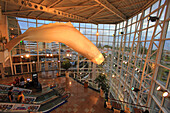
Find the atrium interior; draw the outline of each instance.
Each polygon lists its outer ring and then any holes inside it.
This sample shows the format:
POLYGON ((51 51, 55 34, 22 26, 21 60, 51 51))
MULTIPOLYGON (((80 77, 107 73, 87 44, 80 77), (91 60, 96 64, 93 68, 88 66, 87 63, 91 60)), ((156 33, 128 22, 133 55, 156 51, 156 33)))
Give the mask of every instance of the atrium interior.
MULTIPOLYGON (((151 113, 170 113, 170 24, 170 0, 0 0, 0 112, 36 112, 67 113, 67 112, 80 113, 140 113, 148 111, 151 113), (69 24, 77 31, 75 32, 80 32, 81 36, 77 37, 72 36, 72 31, 68 32, 66 27, 62 36, 68 36, 61 39, 68 42, 56 41, 51 41, 49 25, 58 25, 65 26, 69 24), (9 98, 9 89, 13 86, 14 96, 19 91, 24 91, 25 100, 22 104, 14 101, 12 103, 4 98, 9 98), (100 63, 91 59, 97 52, 90 49, 95 45, 104 58, 104 62, 100 63), (16 84, 16 77, 20 78, 24 77, 24 84, 22 88, 22 81, 16 84), (39 35, 43 35, 47 39, 42 38, 42 41, 36 40, 39 35), (44 31, 39 34, 38 28, 47 27, 44 31), (30 31, 30 28, 34 29, 27 35, 23 35, 30 31), (85 36, 86 42, 80 39, 85 36), (22 39, 21 40, 20 36, 28 37, 22 39), (14 44, 14 40, 19 41, 14 44), (84 52, 79 52, 80 48, 84 52), (87 40, 91 42, 86 43, 87 40), (111 107, 107 104, 110 103, 111 107)), ((55 37, 58 38, 62 31, 62 28, 57 28, 55 37)))

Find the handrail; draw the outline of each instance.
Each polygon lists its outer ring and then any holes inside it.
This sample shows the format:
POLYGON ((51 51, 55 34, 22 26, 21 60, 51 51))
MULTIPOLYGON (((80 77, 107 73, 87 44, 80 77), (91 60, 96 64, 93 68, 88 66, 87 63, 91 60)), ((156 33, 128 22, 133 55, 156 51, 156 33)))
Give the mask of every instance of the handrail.
POLYGON ((149 107, 144 106, 131 103, 130 103, 123 101, 114 99, 110 99, 110 101, 116 101, 126 103, 124 104, 129 104, 135 106, 143 107, 149 109, 151 108, 149 107))

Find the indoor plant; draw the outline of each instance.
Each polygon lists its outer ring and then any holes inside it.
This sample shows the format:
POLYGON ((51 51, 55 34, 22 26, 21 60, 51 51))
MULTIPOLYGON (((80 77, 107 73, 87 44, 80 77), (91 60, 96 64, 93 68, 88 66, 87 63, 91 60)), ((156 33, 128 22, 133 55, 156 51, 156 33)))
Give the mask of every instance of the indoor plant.
POLYGON ((108 79, 107 81, 106 74, 105 73, 101 73, 101 75, 100 73, 98 77, 95 77, 97 78, 93 81, 96 81, 94 82, 98 84, 98 88, 100 88, 100 93, 101 97, 102 97, 105 95, 103 94, 108 95, 109 89, 110 88, 108 84, 108 79))
POLYGON ((65 75, 68 79, 69 76, 69 74, 68 70, 71 66, 70 60, 69 59, 65 59, 62 63, 61 66, 63 68, 67 71, 65 71, 65 75))

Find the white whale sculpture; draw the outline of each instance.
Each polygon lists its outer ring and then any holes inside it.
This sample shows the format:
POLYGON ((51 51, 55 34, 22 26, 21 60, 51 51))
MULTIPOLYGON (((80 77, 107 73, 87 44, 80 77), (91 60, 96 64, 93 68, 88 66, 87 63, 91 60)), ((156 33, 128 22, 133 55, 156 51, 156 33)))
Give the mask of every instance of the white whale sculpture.
POLYGON ((99 51, 95 45, 82 34, 75 28, 74 27, 70 22, 66 23, 59 23, 55 22, 57 23, 49 23, 51 24, 40 26, 42 27, 32 28, 32 27, 27 30, 27 31, 20 35, 16 38, 12 40, 7 43, 6 48, 10 51, 15 46, 22 40, 32 41, 45 42, 54 42, 54 41, 63 43, 65 44, 82 55, 87 58, 93 62, 97 64, 101 64, 104 60, 104 58, 100 51, 99 51))

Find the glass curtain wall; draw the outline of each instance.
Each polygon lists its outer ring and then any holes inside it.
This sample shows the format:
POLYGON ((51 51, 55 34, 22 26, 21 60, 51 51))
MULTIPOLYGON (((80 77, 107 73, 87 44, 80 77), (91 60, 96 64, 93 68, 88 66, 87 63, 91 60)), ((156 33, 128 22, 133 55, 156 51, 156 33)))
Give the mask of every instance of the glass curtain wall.
POLYGON ((169 26, 170 28, 169 20, 170 12, 168 6, 169 5, 168 1, 163 0, 159 0, 152 5, 135 16, 127 20, 116 25, 116 32, 114 37, 113 48, 113 64, 112 76, 110 76, 111 84, 111 91, 115 97, 115 98, 126 101, 131 103, 131 102, 151 107, 152 112, 156 113, 161 112, 170 112, 170 108, 168 105, 170 104, 169 97, 165 98, 162 96, 163 92, 156 90, 159 85, 163 90, 167 90, 169 93, 170 86, 169 82, 170 76, 170 46, 169 47, 170 41, 170 34, 169 36, 170 31, 169 26), (147 18, 150 17, 157 17, 160 19, 153 22, 147 18), (131 87, 137 88, 141 91, 138 92, 132 91, 131 87))
MULTIPOLYGON (((168 0, 159 0, 138 14, 131 18, 126 21, 116 24, 99 24, 97 25, 89 23, 72 23, 76 29, 77 29, 98 47, 105 57, 105 61, 100 65, 96 65, 91 62, 87 59, 80 55, 64 44, 56 42, 48 43, 40 42, 22 41, 11 51, 12 57, 13 74, 18 74, 34 72, 54 70, 61 74, 63 69, 61 67, 61 63, 65 58, 69 58, 73 65, 71 69, 76 74, 78 79, 81 79, 85 76, 82 74, 90 73, 91 77, 90 79, 94 78, 100 73, 107 73, 108 77, 110 81, 110 90, 112 94, 116 98, 127 102, 139 104, 144 105, 150 107, 155 113, 160 112, 170 112, 170 107, 168 106, 170 103, 169 98, 165 98, 162 96, 162 92, 156 90, 159 85, 161 88, 169 92, 170 88, 169 79, 170 81, 170 29, 169 18, 170 14, 168 0), (157 17, 160 19, 154 22, 153 22, 147 18, 150 16, 153 17, 157 17), (135 92, 130 89, 133 87, 137 88, 141 91, 135 92), (95 36, 98 31, 99 36, 95 36)), ((8 17, 9 27, 9 35, 10 39, 17 37, 19 34, 23 33, 30 27, 39 27, 45 24, 54 23, 55 21, 40 20, 12 17, 8 17)))

